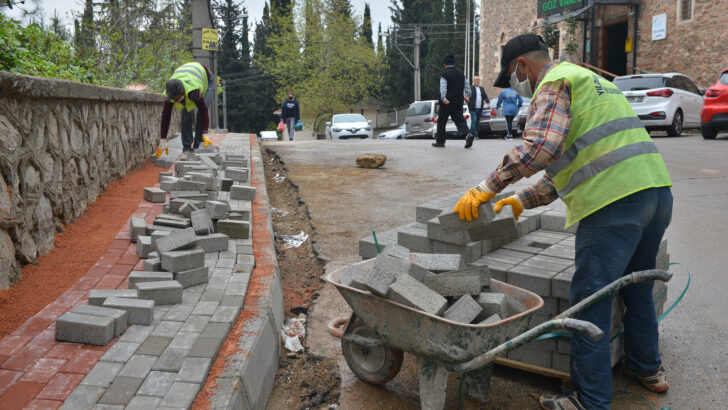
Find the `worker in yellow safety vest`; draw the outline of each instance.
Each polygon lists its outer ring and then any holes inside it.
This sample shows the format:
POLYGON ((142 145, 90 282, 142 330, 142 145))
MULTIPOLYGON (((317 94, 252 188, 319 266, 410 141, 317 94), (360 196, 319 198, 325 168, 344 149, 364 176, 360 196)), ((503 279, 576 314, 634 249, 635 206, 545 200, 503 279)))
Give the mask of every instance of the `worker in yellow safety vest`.
POLYGON ((211 82, 213 77, 209 70, 201 64, 196 62, 190 62, 178 67, 167 82, 163 94, 168 99, 164 104, 161 125, 161 138, 166 139, 168 131, 172 108, 181 111, 181 137, 184 152, 191 152, 199 146, 206 138, 209 126, 209 117, 208 108, 213 102, 212 90, 213 86, 211 82), (197 110, 194 140, 192 134, 192 127, 194 115, 194 110, 197 110))
MULTIPOLYGON (((516 219, 524 209, 545 205, 560 197, 566 206, 566 226, 578 223, 575 241, 575 269, 570 287, 570 304, 575 304, 622 276, 635 271, 654 269, 659 246, 672 214, 671 182, 665 163, 648 133, 620 90, 610 82, 589 70, 567 62, 552 64, 546 45, 538 34, 525 34, 514 37, 504 46, 500 72, 493 86, 503 88, 510 87, 527 99, 532 97, 523 134, 523 143, 506 154, 501 164, 482 182, 468 191, 458 202, 454 209, 464 219, 477 218, 478 206, 492 198, 510 184, 544 169, 546 173, 533 185, 495 203, 494 210, 499 213, 504 206, 511 206, 516 219)), ((649 390, 660 393, 667 391, 669 387, 659 353, 658 336, 651 281, 631 285, 619 291, 627 308, 624 318, 624 345, 627 369, 649 390)), ((543 394, 539 403, 543 409, 604 409, 610 407, 612 396, 612 378, 609 337, 594 341, 579 333, 571 336, 570 371, 575 390, 563 395, 543 394)), ((610 296, 586 310, 576 318, 594 323, 609 336, 612 299, 610 296)))

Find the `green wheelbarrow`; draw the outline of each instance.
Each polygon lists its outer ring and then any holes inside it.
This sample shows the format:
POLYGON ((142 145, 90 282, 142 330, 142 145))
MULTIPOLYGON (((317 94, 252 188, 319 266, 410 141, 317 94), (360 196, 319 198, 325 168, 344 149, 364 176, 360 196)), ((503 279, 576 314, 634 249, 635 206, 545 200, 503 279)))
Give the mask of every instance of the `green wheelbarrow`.
MULTIPOLYGON (((524 305, 526 310, 497 322, 481 325, 467 324, 451 321, 340 283, 340 276, 347 268, 342 268, 327 275, 326 280, 336 287, 354 312, 345 322, 341 339, 342 352, 349 367, 362 381, 371 384, 383 384, 395 377, 400 369, 405 351, 417 357, 421 409, 444 409, 448 372, 461 372, 470 395, 479 400, 487 399, 491 370, 495 359, 547 333, 558 331, 578 332, 597 340, 605 335, 595 324, 570 318, 629 284, 655 280, 669 281, 673 274, 660 270, 640 271, 620 278, 581 302, 548 321, 529 329, 530 316, 545 304, 541 297, 534 293, 496 280, 491 280, 490 291, 508 295, 524 305)), ((373 259, 357 263, 364 269, 371 267, 373 259)))

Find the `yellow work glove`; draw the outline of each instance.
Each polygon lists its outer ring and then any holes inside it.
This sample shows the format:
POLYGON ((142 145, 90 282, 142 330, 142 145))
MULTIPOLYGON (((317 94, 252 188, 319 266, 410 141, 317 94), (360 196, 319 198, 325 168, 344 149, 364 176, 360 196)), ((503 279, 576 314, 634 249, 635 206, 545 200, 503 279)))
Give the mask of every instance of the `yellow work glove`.
POLYGON ((159 158, 162 154, 163 152, 167 154, 168 154, 168 148, 166 145, 164 148, 160 148, 159 144, 155 150, 156 159, 157 158, 159 158))
POLYGON ((474 218, 478 219, 478 209, 479 205, 489 200, 495 196, 495 193, 486 192, 478 187, 474 187, 467 191, 465 195, 458 201, 453 210, 453 212, 457 212, 461 220, 466 219, 469 223, 474 218))
POLYGON ((494 209, 495 212, 498 213, 500 212, 503 206, 510 205, 512 208, 515 219, 517 220, 524 209, 522 204, 518 197, 514 195, 503 199, 496 202, 494 209))
POLYGON ((207 137, 207 135, 203 134, 202 138, 204 143, 204 147, 206 147, 213 144, 207 137))

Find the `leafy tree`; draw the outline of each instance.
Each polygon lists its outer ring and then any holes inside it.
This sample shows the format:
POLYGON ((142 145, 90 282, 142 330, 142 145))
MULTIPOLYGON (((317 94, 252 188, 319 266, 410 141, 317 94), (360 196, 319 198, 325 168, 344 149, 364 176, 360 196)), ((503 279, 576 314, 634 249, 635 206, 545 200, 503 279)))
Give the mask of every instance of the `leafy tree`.
POLYGON ((49 28, 52 33, 55 34, 58 39, 62 41, 67 42, 71 39, 71 34, 65 26, 62 20, 59 15, 56 9, 50 19, 50 24, 49 28))
MULTIPOLYGON (((372 28, 371 11, 368 3, 365 3, 362 28, 361 29, 361 37, 371 45, 373 45, 372 32, 372 28)), ((381 23, 379 29, 381 30, 381 23)))

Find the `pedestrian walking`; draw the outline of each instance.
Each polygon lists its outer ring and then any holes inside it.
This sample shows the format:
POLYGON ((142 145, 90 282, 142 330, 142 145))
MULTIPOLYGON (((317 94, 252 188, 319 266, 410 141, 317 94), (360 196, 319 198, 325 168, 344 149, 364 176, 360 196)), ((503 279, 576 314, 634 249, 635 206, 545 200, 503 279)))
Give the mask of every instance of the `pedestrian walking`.
POLYGON ((448 119, 451 117, 457 128, 459 136, 466 136, 466 143, 465 148, 471 148, 475 136, 470 133, 467 126, 467 122, 463 115, 463 106, 465 100, 469 100, 470 94, 470 86, 462 71, 456 68, 454 64, 454 54, 449 53, 444 56, 443 60, 444 70, 439 81, 440 97, 439 110, 437 123, 436 142, 432 144, 433 147, 444 148, 446 136, 446 126, 448 119))
POLYGON ((478 125, 484 109, 486 110, 490 109, 490 101, 484 89, 480 84, 480 76, 473 76, 473 85, 471 86, 471 90, 469 102, 469 108, 471 116, 471 126, 470 133, 476 137, 478 134, 478 125))
POLYGON ((508 87, 500 93, 496 107, 496 110, 502 106, 503 106, 503 114, 505 118, 507 131, 506 140, 512 140, 513 136, 512 123, 514 118, 518 113, 523 103, 523 99, 520 94, 514 91, 512 88, 508 87))
POLYGON ((280 118, 286 125, 288 132, 290 142, 294 139, 295 125, 300 119, 300 110, 298 100, 294 96, 293 92, 288 92, 287 99, 283 102, 281 112, 280 118))
POLYGON ((178 67, 167 82, 163 94, 169 100, 164 102, 161 124, 161 138, 166 139, 170 121, 172 108, 181 111, 181 136, 183 148, 183 152, 191 152, 203 142, 203 135, 207 134, 209 126, 209 117, 208 108, 213 103, 212 88, 212 75, 206 67, 196 62, 191 62, 178 67), (195 131, 194 140, 192 133, 193 119, 196 111, 195 131))
MULTIPOLYGON (((525 34, 511 39, 504 47, 500 73, 493 86, 504 88, 510 86, 521 95, 531 99, 523 137, 524 143, 507 154, 498 168, 461 198, 455 207, 461 219, 476 217, 478 205, 489 200, 508 185, 544 169, 546 173, 537 183, 495 203, 496 213, 509 204, 517 218, 525 208, 545 205, 560 197, 567 206, 567 227, 577 223, 575 269, 570 288, 570 304, 574 305, 616 279, 631 272, 655 268, 659 245, 672 214, 671 182, 665 163, 644 127, 620 90, 611 83, 589 70, 567 62, 556 65, 551 62, 547 47, 539 35, 525 34)), ((626 307, 624 323, 626 366, 648 390, 660 393, 667 391, 669 386, 659 352, 657 324, 652 293, 653 283, 632 284, 620 291, 626 307)), ((574 332, 571 337, 570 371, 575 390, 566 394, 540 396, 540 406, 545 409, 609 409, 612 398, 612 370, 610 366, 610 340, 608 336, 595 341, 574 332)), ((592 322, 609 336, 612 298, 608 297, 578 315, 578 319, 592 322)))

